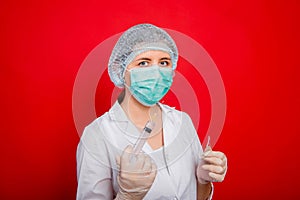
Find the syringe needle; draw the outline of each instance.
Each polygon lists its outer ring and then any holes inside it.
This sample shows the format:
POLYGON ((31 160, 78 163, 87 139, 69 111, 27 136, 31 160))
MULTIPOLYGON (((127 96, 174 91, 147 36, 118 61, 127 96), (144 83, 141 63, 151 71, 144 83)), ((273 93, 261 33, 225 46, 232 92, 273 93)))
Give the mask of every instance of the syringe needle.
POLYGON ((210 136, 208 136, 208 140, 206 145, 206 149, 208 147, 210 147, 210 136))

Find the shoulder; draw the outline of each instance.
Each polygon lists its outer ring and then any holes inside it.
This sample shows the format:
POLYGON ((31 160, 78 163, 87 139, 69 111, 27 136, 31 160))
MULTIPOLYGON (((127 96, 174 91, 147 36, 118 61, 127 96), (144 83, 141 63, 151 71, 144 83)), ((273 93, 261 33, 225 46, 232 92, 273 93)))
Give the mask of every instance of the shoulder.
POLYGON ((85 127, 85 128, 81 137, 81 140, 90 141, 100 140, 103 138, 103 134, 101 130, 101 128, 102 124, 107 122, 108 120, 109 122, 109 116, 108 111, 101 116, 97 118, 85 127))
POLYGON ((102 130, 101 129, 101 125, 103 121, 107 120, 107 115, 105 112, 105 114, 91 122, 90 124, 86 126, 80 139, 77 149, 77 162, 87 162, 87 165, 94 166, 92 165, 97 165, 110 166, 110 161, 108 156, 109 154, 107 150, 107 143, 104 135, 102 130))

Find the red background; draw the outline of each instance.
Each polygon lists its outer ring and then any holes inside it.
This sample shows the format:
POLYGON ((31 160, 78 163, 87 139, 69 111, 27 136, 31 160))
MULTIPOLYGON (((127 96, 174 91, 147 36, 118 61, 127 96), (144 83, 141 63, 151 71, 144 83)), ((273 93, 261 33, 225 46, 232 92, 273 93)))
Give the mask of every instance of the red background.
MULTIPOLYGON (((91 50, 107 38, 128 28, 137 23, 148 22, 164 27, 179 31, 193 38, 204 47, 215 61, 223 78, 227 94, 227 114, 224 129, 215 149, 224 151, 228 155, 229 169, 225 182, 215 184, 215 199, 295 199, 300 198, 298 182, 300 178, 299 167, 300 163, 298 146, 299 140, 299 74, 300 69, 298 56, 299 52, 299 1, 258 1, 218 0, 202 1, 196 0, 179 3, 167 0, 163 1, 148 1, 9 1, 0 3, 1 40, 1 101, 1 139, 0 150, 1 154, 0 199, 75 199, 76 191, 76 147, 79 140, 72 118, 72 91, 76 74, 82 62, 91 50)), ((99 106, 101 99, 96 97, 99 115, 111 105, 99 106)))

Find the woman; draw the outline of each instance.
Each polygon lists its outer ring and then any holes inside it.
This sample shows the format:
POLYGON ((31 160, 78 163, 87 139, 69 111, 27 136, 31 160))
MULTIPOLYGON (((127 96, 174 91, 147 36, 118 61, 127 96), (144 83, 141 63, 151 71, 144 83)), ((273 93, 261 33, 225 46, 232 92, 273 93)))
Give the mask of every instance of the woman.
POLYGON ((163 30, 150 24, 141 24, 128 29, 119 39, 112 52, 108 66, 108 70, 111 80, 116 86, 124 88, 118 99, 109 111, 86 127, 79 143, 77 153, 77 168, 78 184, 77 199, 147 199, 151 200, 158 199, 212 199, 213 189, 211 182, 215 181, 220 182, 224 179, 227 169, 227 158, 222 152, 217 152, 207 148, 204 153, 191 120, 187 114, 164 105, 159 102, 171 87, 178 58, 177 48, 171 37, 163 30), (141 151, 137 150, 137 142, 144 128, 151 135, 145 139, 146 143, 141 145, 141 151), (150 121, 154 127, 145 126, 150 121))

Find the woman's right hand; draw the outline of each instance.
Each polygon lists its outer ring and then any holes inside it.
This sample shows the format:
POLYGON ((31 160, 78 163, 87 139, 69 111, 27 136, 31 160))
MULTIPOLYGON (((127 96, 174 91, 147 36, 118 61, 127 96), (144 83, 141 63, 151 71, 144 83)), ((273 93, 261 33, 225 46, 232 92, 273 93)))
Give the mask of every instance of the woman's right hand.
POLYGON ((133 146, 127 146, 120 157, 117 157, 117 164, 120 170, 118 177, 119 191, 117 195, 116 199, 120 200, 127 199, 138 200, 143 199, 151 187, 154 180, 156 176, 156 165, 153 163, 151 158, 147 154, 141 153, 137 155, 133 155, 133 146))

